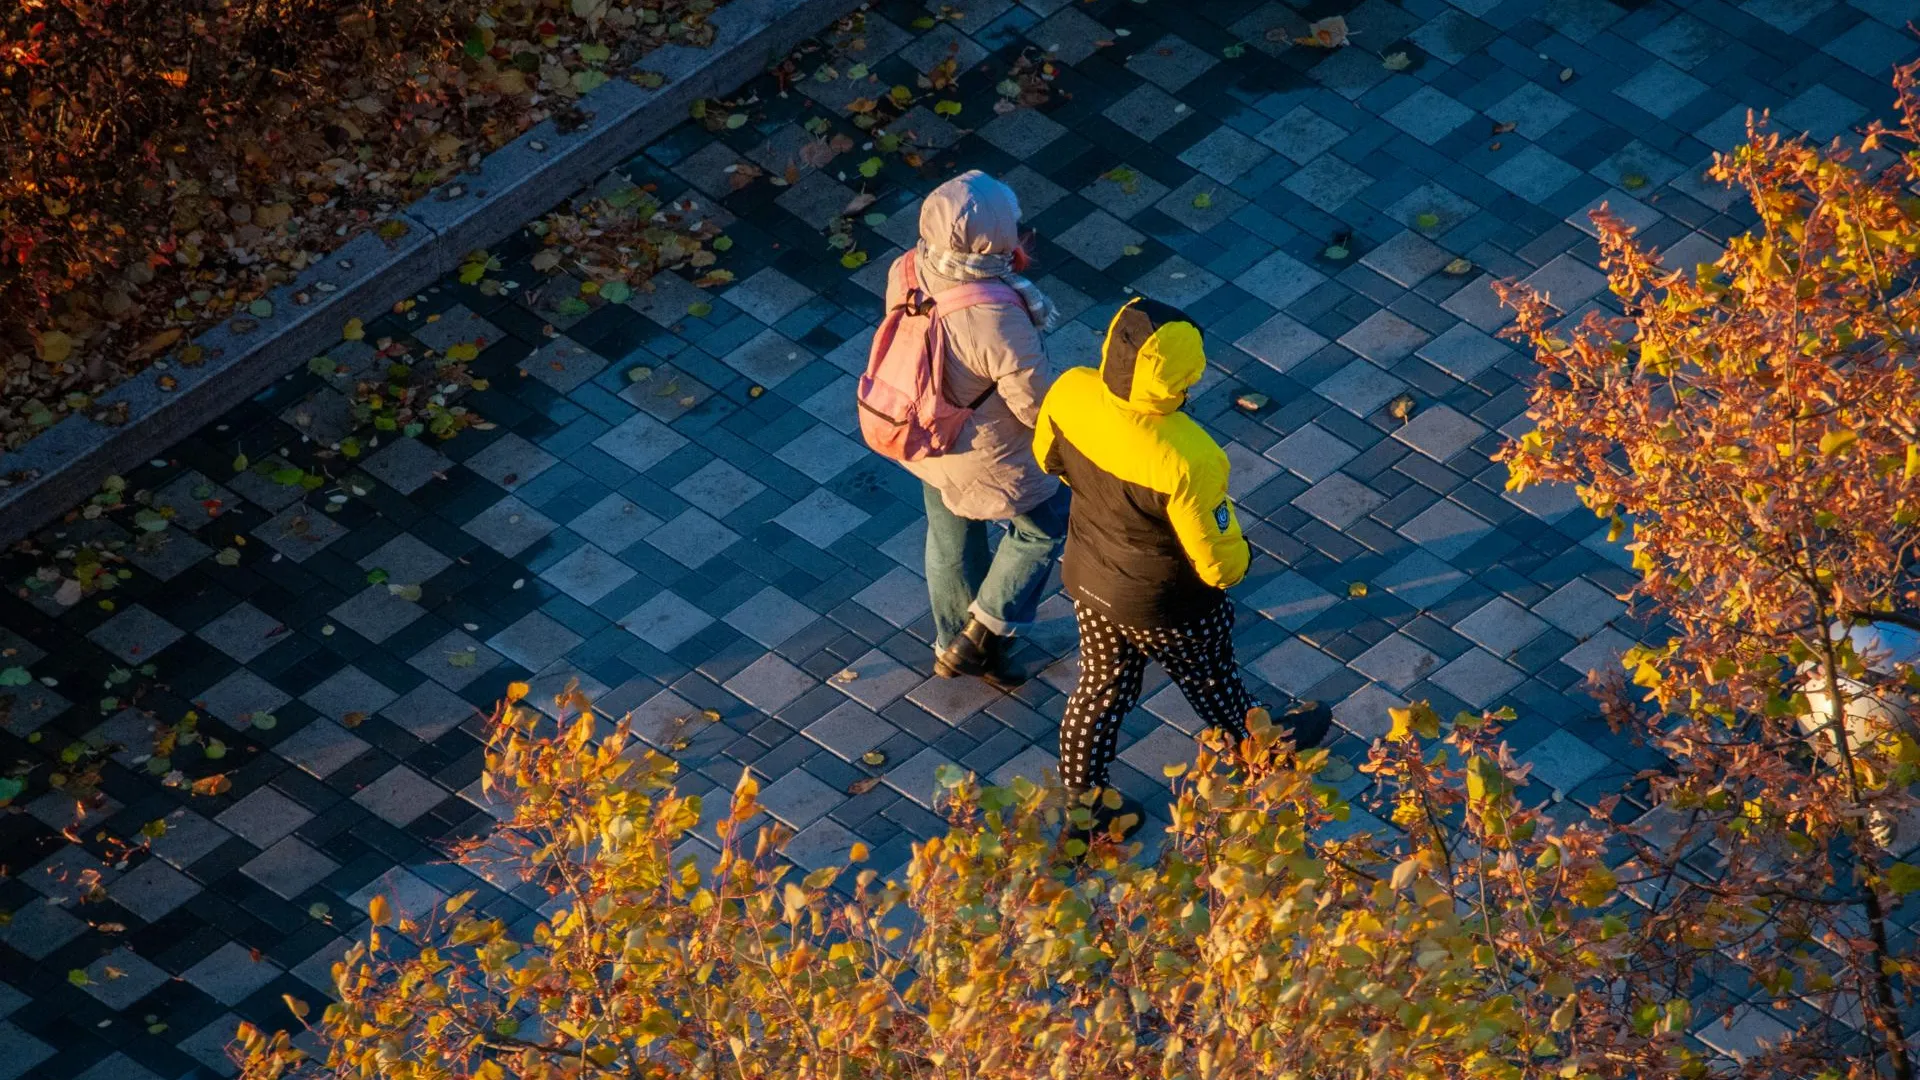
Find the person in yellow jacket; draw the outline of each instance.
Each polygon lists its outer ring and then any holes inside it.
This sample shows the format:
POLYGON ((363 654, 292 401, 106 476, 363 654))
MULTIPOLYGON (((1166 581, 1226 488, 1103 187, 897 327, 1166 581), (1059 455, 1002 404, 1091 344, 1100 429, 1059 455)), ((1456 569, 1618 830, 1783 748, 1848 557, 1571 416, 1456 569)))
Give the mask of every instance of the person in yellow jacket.
MULTIPOLYGON (((1062 578, 1075 607, 1081 640, 1081 670, 1062 719, 1060 753, 1061 778, 1075 795, 1106 787, 1121 721, 1137 702, 1147 660, 1160 662, 1203 721, 1244 739, 1247 713, 1259 707, 1239 678, 1232 650, 1233 607, 1225 591, 1246 576, 1250 554, 1228 486, 1229 461, 1221 448, 1182 407, 1207 365, 1200 330, 1188 316, 1168 304, 1137 297, 1118 310, 1108 328, 1099 369, 1075 367, 1062 374, 1043 401, 1035 426, 1034 457, 1048 473, 1062 477, 1073 491, 1062 578)), ((1318 744, 1330 725, 1330 712, 1317 703, 1300 703, 1287 716, 1300 749, 1318 744)), ((1125 813, 1140 813, 1130 799, 1125 813)))

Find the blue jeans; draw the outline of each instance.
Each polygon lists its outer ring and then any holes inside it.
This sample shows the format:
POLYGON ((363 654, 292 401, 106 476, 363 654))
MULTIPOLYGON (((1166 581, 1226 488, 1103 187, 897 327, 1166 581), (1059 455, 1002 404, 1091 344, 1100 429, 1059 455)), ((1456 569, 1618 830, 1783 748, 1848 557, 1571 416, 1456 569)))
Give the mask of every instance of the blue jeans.
POLYGON ((1070 493, 1064 485, 1054 495, 1027 512, 1006 520, 1007 532, 996 551, 989 553, 989 522, 958 517, 946 507, 937 488, 924 484, 928 521, 925 555, 925 569, 936 633, 935 649, 943 649, 973 617, 994 634, 1013 635, 1031 626, 1051 568, 1066 534, 1070 493))

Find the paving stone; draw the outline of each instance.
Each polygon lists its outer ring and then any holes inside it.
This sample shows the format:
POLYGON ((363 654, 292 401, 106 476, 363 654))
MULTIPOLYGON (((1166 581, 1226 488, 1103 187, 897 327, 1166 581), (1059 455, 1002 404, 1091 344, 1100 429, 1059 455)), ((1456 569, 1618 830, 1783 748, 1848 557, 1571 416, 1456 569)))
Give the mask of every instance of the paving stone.
POLYGON ((722 294, 727 301, 761 323, 770 325, 779 321, 803 305, 814 296, 814 291, 774 268, 768 267, 753 274, 722 294))
POLYGON ((1369 683, 1349 695, 1333 707, 1333 717, 1338 724, 1367 743, 1386 735, 1391 728, 1390 709, 1406 707, 1407 702, 1376 684, 1369 683))
POLYGON ((1179 256, 1174 256, 1146 274, 1134 279, 1131 284, 1132 291, 1182 310, 1194 307, 1223 283, 1221 279, 1179 256))
POLYGON ((592 445, 635 471, 643 473, 688 444, 687 439, 651 416, 642 413, 634 415, 595 439, 592 445))
POLYGON ((1050 777, 1057 781, 1059 764, 1057 756, 1038 745, 1030 745, 992 771, 988 779, 995 786, 1011 786, 1016 778, 1024 778, 1036 784, 1046 783, 1050 777))
POLYGON ((739 535, 697 508, 690 508, 653 531, 645 538, 646 542, 689 568, 698 568, 715 556, 723 552, 739 539, 739 535))
POLYGON ((817 613, 772 586, 768 586, 735 608, 723 619, 727 624, 770 650, 820 618, 817 613))
POLYGON ((1279 372, 1284 372, 1316 353, 1328 343, 1326 339, 1284 314, 1274 316, 1237 340, 1235 345, 1279 372))
POLYGON ((310 821, 314 815, 297 802, 272 787, 260 787, 237 801, 213 820, 235 835, 259 848, 266 848, 310 821))
POLYGON ((296 837, 287 836, 241 867, 241 871, 267 889, 288 900, 295 899, 324 880, 338 868, 338 864, 296 837))
POLYGON ((1405 288, 1412 288, 1449 263, 1453 256, 1413 231, 1406 231, 1398 234, 1362 257, 1361 263, 1405 288))
POLYGON ((729 693, 769 716, 776 714, 816 685, 814 678, 777 655, 768 654, 755 661, 724 684, 729 693))
POLYGON ((797 831, 803 830, 823 818, 848 798, 844 792, 826 784, 803 770, 794 770, 773 780, 761 790, 758 801, 773 816, 797 831))
POLYGON ((568 653, 584 639, 545 613, 535 611, 523 616, 488 640, 488 647, 512 662, 531 671, 541 670, 568 653))
POLYGON ((1352 661, 1349 666, 1362 674, 1399 692, 1403 692, 1411 685, 1426 677, 1441 665, 1441 658, 1403 633, 1393 633, 1382 639, 1352 661))
POLYGON ((1587 637, 1624 612, 1626 606, 1610 594, 1583 577, 1566 584, 1533 606, 1534 614, 1576 638, 1587 637))
POLYGON ((1374 313, 1338 340, 1340 344, 1383 368, 1388 368, 1411 355, 1431 338, 1425 331, 1390 311, 1383 309, 1374 313))
POLYGON ((551 533, 558 524, 516 497, 509 496, 499 500, 478 514, 463 527, 465 531, 499 554, 511 558, 521 554, 551 533))
POLYGON ((817 547, 827 548, 851 531, 867 521, 871 515, 824 488, 816 489, 774 518, 775 522, 817 547))
POLYGON ((302 696, 301 701, 322 715, 336 719, 352 713, 370 714, 380 710, 396 698, 393 691, 376 679, 353 666, 346 666, 302 696))
POLYGON ((933 809, 936 789, 936 773, 944 766, 957 767, 957 763, 934 748, 928 747, 894 766, 884 776, 886 784, 907 798, 927 809, 933 809))
POLYGON ((586 542, 540 573, 542 579, 583 604, 592 605, 636 576, 634 571, 594 544, 586 542))
POLYGON ((764 485, 722 459, 716 458, 674 486, 674 492, 713 518, 725 518, 765 490, 764 485))
POLYGON ((849 701, 836 706, 804 729, 803 734, 845 761, 857 762, 865 753, 883 744, 899 733, 898 729, 857 701, 849 701))
POLYGON ((956 726, 1003 697, 1000 691, 981 680, 964 678, 946 679, 936 677, 925 680, 907 695, 908 700, 950 725, 956 726))
POLYGON ((1131 744, 1118 755, 1120 759, 1146 776, 1157 781, 1164 781, 1166 767, 1191 763, 1196 755, 1195 741, 1191 736, 1169 725, 1161 724, 1131 744))
POLYGON ((1560 255, 1523 280, 1523 284, 1543 294, 1555 307, 1564 312, 1571 312, 1606 289, 1608 284, 1604 275, 1569 255, 1560 255))
POLYGON ((1290 638, 1264 653, 1248 665, 1248 669, 1268 683, 1289 694, 1299 696, 1341 667, 1341 663, 1298 638, 1290 638))
POLYGON ((1510 348, 1465 321, 1454 325, 1416 350, 1417 355, 1464 382, 1471 381, 1511 354, 1510 348))
POLYGON ((1517 133, 1528 140, 1537 141, 1559 124, 1580 110, 1572 102, 1536 83, 1526 82, 1486 111, 1496 123, 1513 123, 1517 133))
POLYGON ((1295 571, 1286 570, 1256 589, 1244 599, 1247 606, 1290 631, 1297 630, 1337 603, 1335 597, 1295 571))
POLYGON ((1020 109, 1013 112, 1000 115, 980 128, 978 134, 985 140, 1017 159, 1030 159, 1068 130, 1064 126, 1033 109, 1020 109))
POLYGON ((1620 657, 1635 644, 1633 640, 1612 627, 1605 627, 1594 633, 1561 657, 1561 662, 1582 675, 1597 673, 1606 674, 1620 671, 1620 657))
POLYGON ((1293 505, 1337 529, 1347 526, 1386 501, 1385 497, 1366 485, 1343 473, 1334 473, 1292 500, 1293 505))
POLYGON ((807 870, 846 866, 853 846, 861 841, 856 835, 831 819, 820 818, 801 830, 787 842, 783 851, 794 863, 807 870))
POLYGON ((1395 438, 1437 461, 1444 462, 1463 451, 1486 433, 1486 428, 1447 405, 1435 404, 1421 409, 1405 424, 1395 432, 1395 438))
POLYGON ((182 631, 143 606, 136 604, 123 609, 87 635, 91 641, 128 664, 144 664, 183 635, 182 631))
POLYGON ((168 973, 137 954, 131 949, 123 946, 97 959, 84 968, 89 981, 81 989, 107 1007, 120 1012, 128 1009, 170 980, 168 973), (110 967, 121 973, 118 977, 108 975, 107 971, 110 967))
POLYGON ((1106 211, 1096 210, 1068 229, 1053 238, 1054 243, 1097 270, 1105 270, 1123 257, 1125 248, 1142 244, 1146 238, 1106 211))
POLYGON ((1524 674, 1485 650, 1474 649, 1467 652, 1447 664, 1431 676, 1431 681, 1474 708, 1486 708, 1503 695, 1524 681, 1524 674))
POLYGON ((240 663, 248 663, 273 646, 285 627, 276 619, 248 603, 242 601, 199 628, 195 633, 198 638, 240 663))
POLYGON ((1545 622, 1504 597, 1495 597, 1480 608, 1454 624, 1452 629, 1498 656, 1507 657, 1536 638, 1548 628, 1545 622))
POLYGON ((1380 115, 1385 120, 1430 146, 1438 142, 1474 117, 1474 111, 1430 86, 1423 86, 1380 115))
POLYGON ((1479 541, 1495 531, 1494 526, 1452 501, 1442 499, 1397 528, 1400 533, 1439 557, 1450 560, 1459 556, 1479 541))
POLYGON ((447 798, 449 793, 407 766, 399 764, 354 794, 354 801, 391 824, 405 827, 447 798))
POLYGON ((1235 278, 1235 284, 1247 293, 1277 309, 1284 309, 1307 295, 1326 281, 1326 276, 1283 252, 1277 251, 1265 257, 1235 278))
POLYGON ((30 1074, 38 1064, 53 1056, 54 1051, 52 1047, 27 1033, 11 1022, 0 1021, 0 1080, 17 1080, 30 1074))
POLYGON ((1437 604, 1467 580, 1466 576, 1444 560, 1422 549, 1404 557, 1377 575, 1372 584, 1385 589, 1404 602, 1416 608, 1425 609, 1437 604))
POLYGON ((68 912, 65 906, 43 897, 30 900, 15 909, 8 924, 0 927, 0 942, 34 960, 41 960, 88 930, 89 925, 68 912))
POLYGON ((660 525, 660 520, 624 496, 614 493, 607 496, 569 522, 569 528, 606 552, 618 553, 632 546, 660 525))
POLYGON ((1517 756, 1520 764, 1532 766, 1532 777, 1563 793, 1571 791, 1606 768, 1612 760, 1568 730, 1555 730, 1539 743, 1517 756))
POLYGON ((867 459, 870 452, 866 447, 822 424, 808 429, 776 452, 775 457, 821 484, 829 482, 853 464, 867 459))
MULTIPOLYGON (((1180 104, 1177 99, 1152 84, 1142 83, 1123 95, 1103 110, 1102 114, 1122 129, 1150 142, 1158 138, 1182 119, 1184 114, 1178 111, 1180 104)), ((1037 212, 1023 198, 1022 205, 1031 213, 1037 212)))
POLYGON ((1304 164, 1336 146, 1350 136, 1348 131, 1303 105, 1295 108, 1262 130, 1257 136, 1258 140, 1297 164, 1304 164))
POLYGON ((182 979, 223 1005, 234 1005, 264 987, 281 973, 282 969, 266 957, 256 958, 246 947, 234 942, 229 942, 181 974, 182 979))
POLYGON ((1323 154, 1305 165, 1282 183, 1284 187, 1315 207, 1330 214, 1337 214, 1342 206, 1372 185, 1372 177, 1330 155, 1323 154))
POLYGON ((1239 442, 1229 442, 1224 448, 1229 464, 1228 492, 1234 500, 1244 500, 1281 471, 1278 467, 1239 442))
MULTIPOLYGON (((316 718, 277 744, 274 749, 278 755, 318 778, 324 778, 356 759, 369 748, 368 744, 331 719, 316 718)), ((397 709, 392 711, 405 716, 409 710, 397 709)))
POLYGON ((1125 61, 1128 70, 1171 93, 1177 93, 1189 83, 1205 74, 1220 62, 1218 58, 1175 35, 1167 35, 1134 53, 1125 61))
POLYGON ((520 363, 520 370, 562 394, 568 394, 607 367, 607 361, 596 354, 566 339, 556 339, 546 343, 520 363))
POLYGON ((232 834, 202 816, 187 810, 176 810, 163 818, 167 825, 166 833, 150 842, 151 853, 178 869, 184 869, 213 851, 232 838, 232 834))
POLYGON ((133 914, 149 922, 156 921, 202 892, 200 884, 158 858, 150 858, 120 877, 113 887, 112 899, 133 914))
POLYGON ((854 601, 893 625, 903 629, 931 610, 927 583, 917 573, 902 567, 894 567, 853 596, 854 601))
POLYGON ((620 622, 631 633, 656 649, 667 652, 677 648, 716 621, 700 608, 668 590, 664 590, 642 604, 620 622))
POLYGON ((1316 484, 1337 472, 1341 467, 1358 455, 1359 451, 1316 424, 1309 422, 1270 448, 1265 456, 1300 476, 1311 484, 1316 484))
POLYGON ((1488 179, 1529 202, 1544 203, 1579 175, 1578 171, 1559 158, 1537 146, 1527 146, 1487 173, 1488 179))
MULTIPOLYGON (((778 205, 813 228, 823 230, 842 214, 845 206, 853 199, 855 191, 817 171, 806 173, 775 200, 778 205)), ((686 309, 683 305, 674 313, 675 319, 685 314, 686 309)))
POLYGON ((539 476, 559 462, 555 456, 516 434, 509 432, 462 462, 466 467, 503 488, 516 488, 539 476))
POLYGON ((1253 139, 1223 124, 1180 154, 1180 161, 1221 184, 1232 184, 1271 155, 1270 151, 1253 139))
POLYGON ((352 906, 364 912, 375 895, 387 897, 396 918, 405 917, 420 921, 448 898, 448 894, 413 872, 404 868, 396 867, 367 884, 346 898, 352 906))
POLYGON ((1314 391, 1327 400, 1360 417, 1371 415, 1406 388, 1406 384, 1367 360, 1357 359, 1314 386, 1314 391))
POLYGON ((200 1062, 203 1068, 220 1077, 231 1077, 239 1074, 239 1070, 228 1055, 227 1050, 241 1021, 236 1014, 229 1012, 223 1014, 179 1042, 177 1046, 181 1053, 200 1062))
POLYGON ((271 713, 290 699, 287 695, 249 670, 242 669, 232 673, 201 694, 197 700, 209 714, 230 724, 241 722, 258 713, 271 713))

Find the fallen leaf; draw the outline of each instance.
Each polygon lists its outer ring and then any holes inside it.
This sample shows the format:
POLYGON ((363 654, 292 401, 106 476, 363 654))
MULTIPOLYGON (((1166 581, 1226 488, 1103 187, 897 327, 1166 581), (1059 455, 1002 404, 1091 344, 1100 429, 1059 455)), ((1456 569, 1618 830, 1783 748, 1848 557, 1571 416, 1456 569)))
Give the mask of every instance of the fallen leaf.
POLYGON ((1464 275, 1472 270, 1472 262, 1464 257, 1456 257, 1443 268, 1445 273, 1456 276, 1464 275))
POLYGON ((884 765, 888 759, 886 754, 882 750, 874 749, 863 754, 861 759, 863 763, 871 767, 878 767, 884 765))
POLYGON ((1491 133, 1496 136, 1506 134, 1514 131, 1518 123, 1509 121, 1507 122, 1497 122, 1493 124, 1491 133))
POLYGON ((1383 57, 1382 67, 1390 71, 1403 71, 1411 66, 1411 59, 1405 51, 1398 51, 1383 57))
POLYGON ((1295 39, 1297 43, 1314 47, 1332 49, 1347 46, 1350 42, 1349 28, 1344 18, 1336 15, 1314 21, 1308 26, 1309 36, 1295 39))
POLYGON ((881 777, 865 777, 851 782, 846 789, 846 793, 850 795, 863 795, 875 789, 881 782, 881 777))
POLYGON ((367 714, 363 711, 349 711, 342 716, 340 722, 342 726, 350 729, 359 727, 367 719, 367 714))

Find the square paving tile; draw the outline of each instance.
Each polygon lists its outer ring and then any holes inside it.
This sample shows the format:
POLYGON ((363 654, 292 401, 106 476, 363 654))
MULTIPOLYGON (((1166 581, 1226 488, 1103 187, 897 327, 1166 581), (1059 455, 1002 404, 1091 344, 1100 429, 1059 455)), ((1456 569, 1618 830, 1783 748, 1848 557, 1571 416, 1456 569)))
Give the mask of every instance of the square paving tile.
POLYGON ((1305 164, 1349 137, 1348 131, 1303 105, 1295 108, 1262 130, 1256 138, 1296 164, 1305 164))
POLYGON ((1277 371, 1284 372, 1316 353, 1328 343, 1327 339, 1286 315, 1277 314, 1237 340, 1235 345, 1277 371))
POLYGON ((1289 638, 1248 664, 1248 669, 1270 684, 1291 695, 1299 696, 1342 666, 1339 661, 1297 638, 1289 638))
POLYGON ((586 542, 540 573, 542 579, 583 604, 591 605, 636 576, 633 570, 596 545, 586 542))
POLYGON ((1297 630, 1337 603, 1335 597, 1295 571, 1287 570, 1259 587, 1244 600, 1247 606, 1289 630, 1297 630))
POLYGON ((1487 651, 1476 649, 1463 654, 1432 675, 1431 681, 1475 708, 1485 708, 1493 704, 1499 697, 1520 684, 1525 679, 1522 672, 1487 651))
POLYGON ((700 608, 669 590, 663 590, 631 612, 620 622, 627 630, 654 648, 664 652, 673 650, 713 624, 715 620, 700 608))
POLYGON ((183 980, 224 1005, 236 1004, 278 977, 282 970, 278 965, 263 957, 257 959, 246 947, 234 942, 230 942, 181 974, 183 980))
POLYGON ((1096 269, 1105 270, 1123 257, 1126 248, 1143 244, 1145 237, 1105 211, 1096 210, 1068 229, 1053 238, 1054 243, 1096 269))
POLYGON ((772 519, 778 524, 817 547, 826 548, 869 519, 870 515, 825 488, 818 488, 772 519))
POLYGON ((1319 519, 1332 528, 1344 528, 1386 501, 1385 497, 1366 485, 1343 473, 1336 472, 1293 499, 1293 505, 1319 519))
POLYGON ((1395 438, 1437 461, 1444 462, 1463 451, 1487 432, 1485 427, 1447 405, 1430 405, 1418 411, 1408 422, 1395 432, 1395 438))
POLYGON ((215 821, 229 831, 259 848, 267 848, 312 819, 313 814, 291 798, 270 787, 260 787, 215 817, 215 821))
POLYGON ((246 602, 241 602, 196 630, 197 637, 242 664, 249 662, 274 645, 276 639, 287 630, 279 621, 246 602))
POLYGON ((1443 559, 1423 549, 1403 557, 1376 577, 1373 584, 1386 589, 1396 597, 1416 608, 1428 608, 1437 604, 1467 580, 1465 575, 1443 559))
POLYGON ((297 838, 290 836, 279 841, 241 867, 241 871, 267 889, 288 900, 293 900, 324 880, 338 868, 338 864, 297 838))
POLYGON ((1409 356, 1429 340, 1430 335, 1412 323, 1388 310, 1379 310, 1339 339, 1340 344, 1383 368, 1388 368, 1409 356))
POLYGON ((689 568, 697 568, 732 545, 740 536, 697 508, 690 508, 651 532, 645 539, 647 543, 689 568))
POLYGON ((1440 657, 1404 634, 1396 633, 1387 636, 1352 661, 1350 665, 1354 670, 1401 693, 1440 666, 1440 657))
POLYGON ((143 606, 136 604, 124 609, 88 634, 88 638, 105 650, 128 664, 138 665, 147 663, 158 653, 184 635, 182 631, 143 606))
POLYGON ((521 554, 544 538, 558 527, 557 523, 513 495, 499 500, 478 514, 464 526, 464 530, 499 554, 510 558, 521 554))

